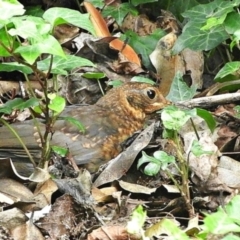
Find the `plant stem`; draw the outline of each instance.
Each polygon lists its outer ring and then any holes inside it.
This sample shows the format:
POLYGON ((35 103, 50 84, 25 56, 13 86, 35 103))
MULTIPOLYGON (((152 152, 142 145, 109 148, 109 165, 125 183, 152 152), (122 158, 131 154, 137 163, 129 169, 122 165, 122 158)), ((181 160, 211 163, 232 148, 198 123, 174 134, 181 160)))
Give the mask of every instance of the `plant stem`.
POLYGON ((191 205, 190 196, 188 176, 188 167, 187 162, 183 155, 183 147, 179 137, 176 131, 174 131, 174 137, 173 139, 175 144, 177 155, 179 162, 180 173, 181 175, 182 181, 182 185, 180 188, 181 194, 184 199, 189 215, 190 219, 191 218, 195 216, 195 212, 193 206, 191 205))

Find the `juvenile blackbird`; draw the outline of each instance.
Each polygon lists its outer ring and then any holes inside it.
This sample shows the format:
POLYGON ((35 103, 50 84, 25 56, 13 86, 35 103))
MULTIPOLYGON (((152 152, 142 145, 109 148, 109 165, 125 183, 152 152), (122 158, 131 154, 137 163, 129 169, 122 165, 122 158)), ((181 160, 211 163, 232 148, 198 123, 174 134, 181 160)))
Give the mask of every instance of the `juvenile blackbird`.
MULTIPOLYGON (((53 135, 51 139, 51 145, 55 145, 69 148, 69 150, 78 165, 83 165, 91 172, 95 171, 106 161, 111 159, 120 153, 121 149, 121 144, 135 132, 142 129, 147 115, 166 106, 168 102, 162 95, 157 88, 145 83, 141 83, 131 82, 109 90, 106 95, 101 98, 96 104, 87 106, 71 106, 67 107, 60 116, 70 116, 75 118, 83 124, 86 130, 85 133, 81 133, 77 127, 68 121, 59 119, 53 127, 53 135)), ((19 135, 31 153, 35 153, 34 158, 40 157, 39 151, 41 148, 41 144, 38 131, 32 120, 11 124, 19 135)), ((5 127, 0 127, 0 157, 11 157, 15 160, 21 158, 28 158, 15 136, 5 127)), ((39 121, 40 128, 44 133, 44 124, 39 121)))

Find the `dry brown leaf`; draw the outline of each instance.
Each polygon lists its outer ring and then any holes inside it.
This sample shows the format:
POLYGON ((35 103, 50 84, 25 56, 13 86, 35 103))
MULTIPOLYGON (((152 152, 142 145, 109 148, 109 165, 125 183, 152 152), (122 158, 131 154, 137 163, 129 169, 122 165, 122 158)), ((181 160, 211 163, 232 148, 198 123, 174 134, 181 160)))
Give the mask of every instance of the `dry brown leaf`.
POLYGON ((18 226, 12 230, 12 235, 14 239, 19 240, 31 240, 36 239, 41 240, 45 240, 45 238, 37 227, 33 224, 31 220, 26 223, 26 224, 18 226))
POLYGON ((129 192, 134 193, 149 194, 149 195, 153 193, 158 189, 156 188, 150 188, 137 184, 130 183, 122 181, 119 181, 119 183, 120 187, 129 192))
POLYGON ((218 169, 218 175, 222 182, 223 182, 228 186, 234 188, 240 189, 240 165, 239 161, 237 161, 231 158, 226 156, 222 156, 220 159, 218 169))
POLYGON ((157 24, 150 21, 146 15, 145 14, 141 14, 137 16, 131 15, 133 14, 128 14, 124 19, 124 20, 121 26, 122 31, 124 32, 128 30, 131 30, 138 34, 139 36, 143 36, 148 35, 154 32, 155 29, 156 31, 157 25, 157 24))
POLYGON ((98 239, 105 240, 113 239, 116 240, 135 240, 139 239, 140 240, 139 238, 130 237, 126 230, 126 228, 120 225, 117 225, 113 226, 106 226, 99 228, 95 230, 90 234, 88 236, 87 240, 100 240, 98 239))
POLYGON ((67 235, 71 235, 71 229, 75 228, 76 220, 76 212, 74 208, 74 203, 73 198, 68 195, 64 195, 60 197, 59 197, 53 205, 51 210, 47 216, 42 219, 39 225, 39 227, 43 228, 50 236, 52 239, 56 239, 60 236, 67 235))

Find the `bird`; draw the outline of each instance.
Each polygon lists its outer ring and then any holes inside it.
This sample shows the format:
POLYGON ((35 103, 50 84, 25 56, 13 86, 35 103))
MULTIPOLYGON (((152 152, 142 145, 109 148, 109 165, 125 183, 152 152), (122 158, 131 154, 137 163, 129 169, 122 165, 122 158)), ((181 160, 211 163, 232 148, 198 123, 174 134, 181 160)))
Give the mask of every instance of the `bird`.
MULTIPOLYGON (((130 137, 137 131, 141 130, 144 126, 148 115, 167 106, 169 103, 163 96, 157 87, 147 83, 131 82, 127 82, 118 87, 114 87, 111 89, 93 105, 83 106, 75 105, 67 106, 61 114, 59 119, 55 122, 51 130, 52 134, 50 141, 51 145, 69 148, 70 153, 77 165, 84 167, 92 173, 97 171, 100 166, 118 155, 122 150, 122 143, 130 137), (69 116, 74 118, 82 123, 85 128, 85 132, 81 132, 78 127, 63 118, 69 116)), ((40 158, 41 148, 41 143, 39 133, 33 119, 25 121, 11 124, 11 125, 25 144, 35 159, 40 158)), ((23 149, 20 143, 7 127, 3 126, 0 129, 0 157, 10 157, 14 160, 28 158, 23 149)), ((38 129, 44 134, 45 124, 40 120, 38 120, 38 129)))

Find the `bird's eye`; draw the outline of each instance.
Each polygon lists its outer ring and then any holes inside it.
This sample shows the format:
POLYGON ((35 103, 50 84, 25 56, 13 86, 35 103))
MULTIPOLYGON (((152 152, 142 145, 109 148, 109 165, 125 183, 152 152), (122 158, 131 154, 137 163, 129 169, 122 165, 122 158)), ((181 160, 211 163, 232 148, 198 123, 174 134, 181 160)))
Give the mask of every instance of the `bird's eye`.
POLYGON ((148 89, 147 94, 150 99, 154 99, 156 95, 156 92, 153 90, 149 90, 148 89))

